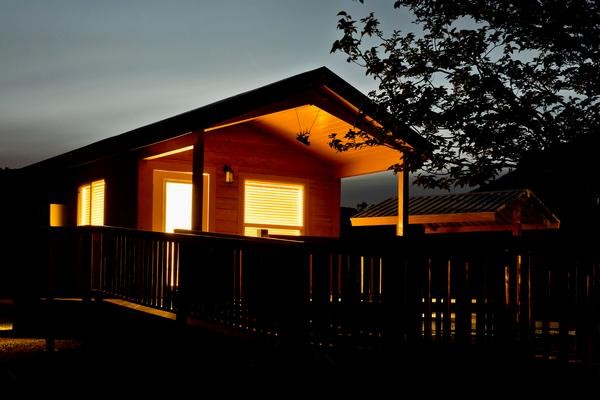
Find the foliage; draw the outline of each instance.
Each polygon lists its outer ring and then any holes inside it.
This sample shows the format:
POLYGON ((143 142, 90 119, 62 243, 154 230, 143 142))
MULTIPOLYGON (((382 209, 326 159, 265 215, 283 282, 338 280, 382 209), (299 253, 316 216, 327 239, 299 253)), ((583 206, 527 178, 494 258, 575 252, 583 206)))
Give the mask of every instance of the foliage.
MULTIPOLYGON (((589 0, 499 0, 495 1, 469 0, 458 2, 431 0, 397 0, 393 7, 409 9, 415 17, 416 32, 393 31, 387 36, 373 12, 357 21, 345 11, 340 11, 337 27, 343 36, 334 42, 331 51, 345 53, 348 61, 359 65, 378 82, 378 89, 369 94, 377 105, 377 116, 385 121, 401 121, 432 143, 435 149, 424 163, 414 151, 406 155, 406 168, 419 170, 416 182, 427 187, 444 187, 482 184, 496 177, 504 169, 516 166, 526 152, 543 150, 581 135, 595 135, 598 131, 600 111, 600 7, 598 2, 589 0)), ((344 135, 331 134, 331 146, 341 150, 383 143, 397 138, 387 124, 374 138, 357 127, 344 135)))
POLYGON ((359 203, 357 203, 355 208, 357 212, 361 212, 368 208, 369 206, 369 204, 363 201, 359 203))
POLYGON ((6 177, 11 176, 13 175, 15 170, 7 167, 0 167, 0 177, 6 177))

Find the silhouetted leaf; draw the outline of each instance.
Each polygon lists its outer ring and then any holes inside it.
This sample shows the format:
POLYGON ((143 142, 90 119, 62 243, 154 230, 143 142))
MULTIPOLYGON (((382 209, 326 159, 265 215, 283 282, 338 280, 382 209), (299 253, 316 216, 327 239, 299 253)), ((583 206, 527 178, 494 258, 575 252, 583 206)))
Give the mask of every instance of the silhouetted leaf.
POLYGON ((389 139, 401 139, 407 127, 411 127, 437 147, 427 160, 407 146, 402 161, 392 168, 420 169, 416 182, 428 186, 470 185, 483 183, 495 178, 504 169, 514 167, 528 151, 545 149, 580 136, 597 134, 600 130, 600 8, 598 1, 572 0, 563 2, 497 1, 466 0, 459 2, 436 0, 396 0, 392 7, 411 11, 422 32, 417 35, 396 30, 387 35, 380 31, 379 22, 373 13, 355 21, 347 12, 342 12, 337 26, 343 36, 334 42, 331 51, 345 53, 348 61, 361 65, 367 75, 379 82, 379 89, 369 94, 378 109, 370 115, 386 124, 380 131, 366 133, 358 129, 330 136, 330 146, 340 151, 386 143, 389 139))

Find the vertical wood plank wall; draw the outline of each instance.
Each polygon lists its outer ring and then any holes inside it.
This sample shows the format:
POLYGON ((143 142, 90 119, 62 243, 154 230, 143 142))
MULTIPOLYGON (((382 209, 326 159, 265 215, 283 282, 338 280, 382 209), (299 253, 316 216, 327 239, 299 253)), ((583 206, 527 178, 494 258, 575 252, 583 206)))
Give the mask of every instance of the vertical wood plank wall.
MULTIPOLYGON (((207 133, 205 139, 205 168, 216 172, 216 176, 210 176, 216 181, 215 200, 210 212, 214 213, 214 224, 211 232, 239 234, 243 216, 241 214, 242 206, 238 200, 242 194, 242 176, 260 177, 282 181, 298 179, 307 182, 305 235, 338 237, 339 230, 340 179, 335 177, 333 168, 323 161, 310 154, 310 149, 304 149, 302 144, 289 143, 250 124, 242 124, 207 133), (223 168, 228 163, 234 170, 234 183, 225 183, 223 168)), ((152 171, 156 169, 191 172, 191 151, 158 159, 139 162, 138 213, 138 229, 152 230, 152 171)))
POLYGON ((106 184, 105 195, 105 225, 129 228, 137 228, 138 203, 137 198, 138 164, 137 157, 132 154, 114 156, 113 157, 95 162, 70 171, 69 182, 63 186, 67 193, 68 225, 77 225, 77 192, 80 185, 104 178, 106 184))

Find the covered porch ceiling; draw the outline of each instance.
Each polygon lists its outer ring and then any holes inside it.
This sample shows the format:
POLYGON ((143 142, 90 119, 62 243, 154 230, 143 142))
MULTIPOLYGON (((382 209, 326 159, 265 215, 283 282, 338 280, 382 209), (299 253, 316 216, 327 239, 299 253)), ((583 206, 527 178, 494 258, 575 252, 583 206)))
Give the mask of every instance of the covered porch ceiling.
MULTIPOLYGON (((383 171, 387 170, 392 165, 399 162, 401 153, 397 150, 387 146, 378 146, 366 147, 357 150, 353 149, 345 152, 338 152, 329 145, 330 140, 329 135, 335 132, 340 138, 354 126, 350 123, 335 116, 324 109, 315 105, 306 104, 300 106, 262 115, 241 121, 236 123, 250 124, 261 130, 284 140, 301 151, 308 151, 314 156, 331 165, 335 169, 337 177, 347 177, 383 171), (309 145, 300 142, 297 138, 300 132, 310 132, 309 145)), ((227 124, 209 128, 205 130, 210 134, 218 134, 219 129, 232 124, 227 124)))
MULTIPOLYGON (((310 104, 300 105, 268 113, 238 118, 211 126, 205 129, 206 135, 218 135, 220 131, 232 126, 251 126, 273 136, 283 140, 301 152, 306 152, 332 166, 335 171, 336 176, 342 178, 384 171, 394 164, 400 162, 401 151, 388 146, 374 146, 340 152, 332 148, 329 144, 330 140, 329 135, 335 133, 340 137, 353 128, 353 124, 335 115, 316 105, 310 104), (310 132, 309 145, 300 142, 297 138, 300 132, 310 132)), ((165 151, 154 152, 145 156, 146 161, 184 152, 191 152, 194 147, 185 140, 179 139, 180 144, 174 143, 165 151)), ((375 128, 375 121, 370 121, 370 127, 375 128)), ((356 119, 358 113, 352 113, 356 119)), ((369 126, 362 127, 369 130, 369 126)))

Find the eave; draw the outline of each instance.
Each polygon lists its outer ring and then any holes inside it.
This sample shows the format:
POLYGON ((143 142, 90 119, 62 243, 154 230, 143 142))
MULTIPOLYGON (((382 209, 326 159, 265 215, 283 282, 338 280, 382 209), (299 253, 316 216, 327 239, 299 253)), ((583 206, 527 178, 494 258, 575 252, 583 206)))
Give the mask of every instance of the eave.
MULTIPOLYGON (((374 112, 375 107, 369 98, 325 67, 321 67, 211 104, 116 136, 101 140, 89 145, 23 168, 28 171, 45 171, 51 169, 74 167, 134 151, 142 151, 149 146, 173 140, 181 142, 182 147, 188 146, 186 136, 193 132, 216 129, 221 126, 243 122, 262 116, 307 105, 315 105, 326 109, 341 120, 348 122, 356 118, 356 109, 368 113, 374 112)), ((406 126, 402 126, 402 131, 397 132, 401 138, 415 147, 427 147, 428 143, 406 126)), ((168 146, 165 151, 174 150, 168 146)))

